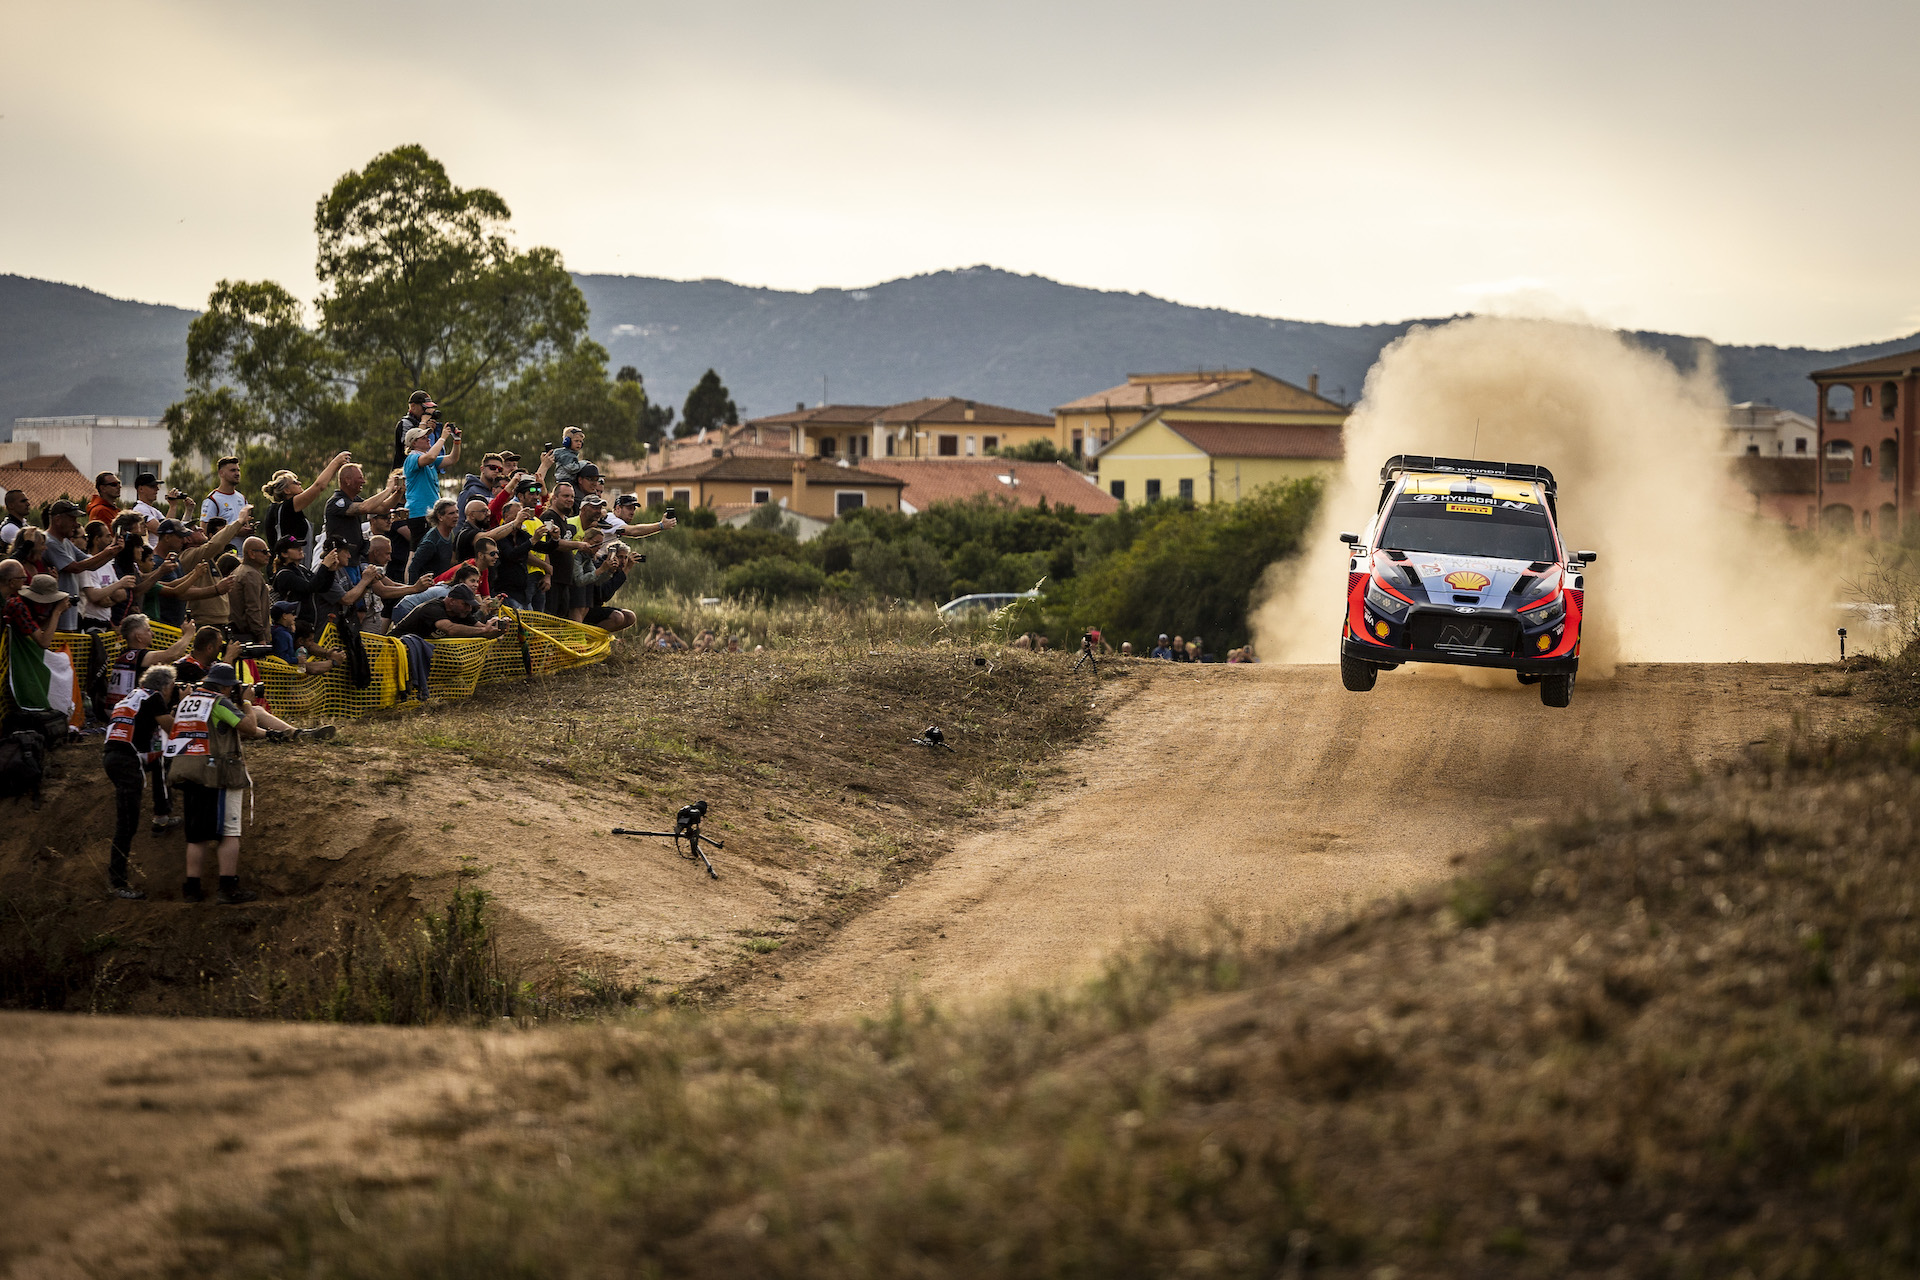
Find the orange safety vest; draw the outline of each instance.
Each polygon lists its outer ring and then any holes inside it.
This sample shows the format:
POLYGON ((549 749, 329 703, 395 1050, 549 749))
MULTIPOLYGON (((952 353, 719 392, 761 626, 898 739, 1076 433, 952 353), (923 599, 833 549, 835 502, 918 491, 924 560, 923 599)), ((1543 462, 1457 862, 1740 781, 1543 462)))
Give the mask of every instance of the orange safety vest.
POLYGON ((212 716, 215 704, 215 695, 196 690, 184 696, 174 712, 174 727, 166 742, 165 753, 168 757, 184 756, 207 756, 211 750, 209 742, 212 716))

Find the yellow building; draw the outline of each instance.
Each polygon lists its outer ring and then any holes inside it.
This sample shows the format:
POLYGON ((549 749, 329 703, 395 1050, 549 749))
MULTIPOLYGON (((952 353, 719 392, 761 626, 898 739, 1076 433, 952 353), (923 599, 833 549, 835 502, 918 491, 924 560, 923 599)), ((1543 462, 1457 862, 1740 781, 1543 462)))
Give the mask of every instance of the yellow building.
POLYGON ((1129 375, 1125 384, 1068 402, 1055 409, 1055 447, 1076 457, 1095 456, 1150 416, 1169 411, 1180 421, 1298 426, 1342 426, 1348 407, 1319 395, 1317 374, 1305 389, 1252 368, 1242 370, 1203 371, 1129 375))
POLYGON ((835 461, 845 458, 857 466, 864 458, 959 458, 987 456, 997 449, 1054 437, 1053 417, 956 397, 933 397, 888 406, 848 405, 797 406, 795 411, 754 419, 729 430, 727 443, 778 444, 808 456, 835 461))
POLYGON ((1131 504, 1173 498, 1205 503, 1236 501, 1261 487, 1317 475, 1326 476, 1339 468, 1343 455, 1340 424, 1280 424, 1201 420, 1187 417, 1184 410, 1155 409, 1103 448, 1098 457, 1101 486, 1114 498, 1131 504))
POLYGON ((777 504, 794 512, 826 521, 867 505, 897 511, 904 481, 848 465, 795 455, 747 456, 726 453, 704 461, 638 476, 639 496, 647 507, 671 503, 683 512, 699 507, 777 504))

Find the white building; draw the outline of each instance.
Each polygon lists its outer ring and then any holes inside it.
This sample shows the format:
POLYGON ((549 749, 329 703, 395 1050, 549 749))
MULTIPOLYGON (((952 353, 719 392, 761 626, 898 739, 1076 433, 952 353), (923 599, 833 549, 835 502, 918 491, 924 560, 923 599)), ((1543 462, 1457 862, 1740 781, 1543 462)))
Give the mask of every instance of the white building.
POLYGON ((1759 402, 1744 402, 1729 406, 1723 444, 1723 453, 1737 456, 1792 457, 1812 458, 1818 454, 1818 425, 1806 416, 1759 402))
POLYGON ((13 426, 13 446, 6 451, 21 460, 31 456, 64 455, 89 481, 101 471, 113 471, 121 477, 126 498, 131 502, 136 474, 150 470, 164 482, 170 457, 168 435, 159 418, 127 416, 82 415, 76 416, 15 418, 13 426))

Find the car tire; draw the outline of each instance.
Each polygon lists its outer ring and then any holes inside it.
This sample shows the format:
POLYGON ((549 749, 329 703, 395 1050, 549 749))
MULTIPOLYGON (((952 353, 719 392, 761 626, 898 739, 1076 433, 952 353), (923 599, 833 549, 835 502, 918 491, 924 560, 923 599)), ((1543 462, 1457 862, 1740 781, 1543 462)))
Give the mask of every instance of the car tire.
POLYGON ((1543 675, 1540 679, 1541 700, 1545 706, 1563 708, 1569 705, 1575 677, 1573 673, 1554 673, 1543 675))
POLYGON ((1343 654, 1340 662, 1343 687, 1349 691, 1363 692, 1373 689, 1377 680, 1378 669, 1375 665, 1343 654))
POLYGON ((1539 684, 1542 678, 1541 673, 1523 672, 1516 672, 1518 682, 1523 686, 1529 686, 1539 684))

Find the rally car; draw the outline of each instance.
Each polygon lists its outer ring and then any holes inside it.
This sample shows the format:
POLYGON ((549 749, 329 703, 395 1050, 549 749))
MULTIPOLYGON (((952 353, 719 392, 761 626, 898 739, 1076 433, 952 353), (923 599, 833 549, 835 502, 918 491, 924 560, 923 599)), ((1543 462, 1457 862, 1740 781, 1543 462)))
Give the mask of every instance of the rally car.
POLYGON ((1557 528, 1556 481, 1542 466, 1400 454, 1381 469, 1381 495, 1375 516, 1364 532, 1339 535, 1351 547, 1341 654, 1342 684, 1355 692, 1373 688, 1380 670, 1420 662, 1512 669, 1523 684, 1538 683, 1543 704, 1567 707, 1578 667, 1585 569, 1598 558, 1596 551, 1565 552, 1557 528))

